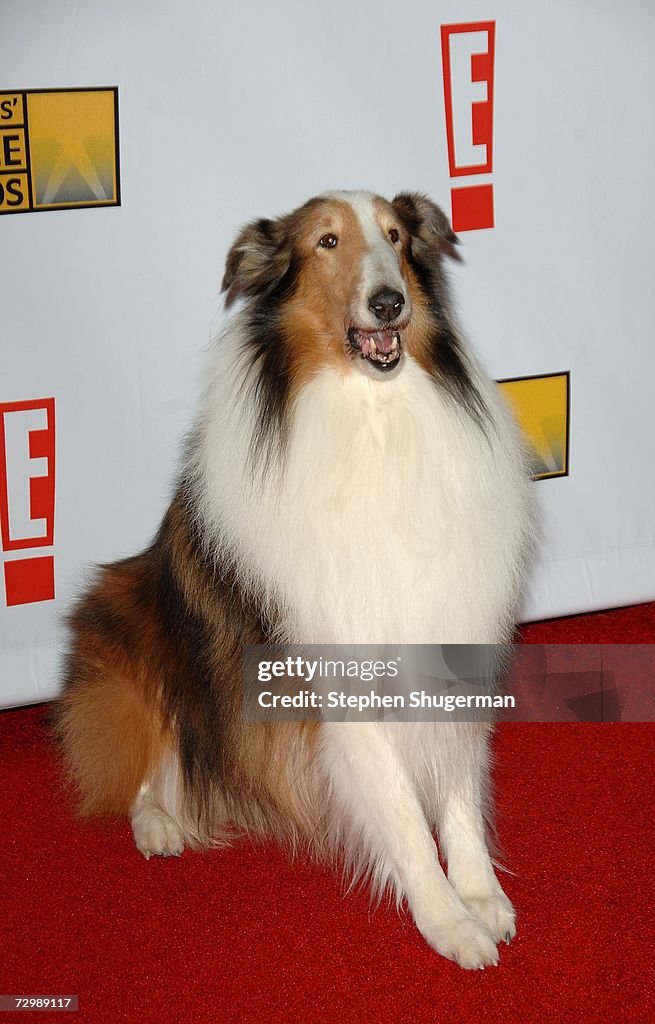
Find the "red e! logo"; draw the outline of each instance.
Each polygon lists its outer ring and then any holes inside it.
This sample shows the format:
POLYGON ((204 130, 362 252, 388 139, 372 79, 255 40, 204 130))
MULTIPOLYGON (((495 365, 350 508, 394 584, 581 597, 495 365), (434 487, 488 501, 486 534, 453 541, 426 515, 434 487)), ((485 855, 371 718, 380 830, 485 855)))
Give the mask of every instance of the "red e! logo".
MULTIPOLYGON (((0 404, 0 528, 3 552, 10 553, 41 547, 52 547, 54 539, 55 468, 55 398, 28 401, 0 404)), ((51 554, 37 557, 11 557, 4 560, 4 576, 6 603, 10 606, 54 599, 54 558, 51 554)))
MULTIPOLYGON (((491 173, 493 169, 493 130, 495 21, 441 26, 441 41, 445 110, 450 178, 491 173)), ((451 189, 452 223, 454 232, 494 227, 493 184, 486 183, 451 189)))

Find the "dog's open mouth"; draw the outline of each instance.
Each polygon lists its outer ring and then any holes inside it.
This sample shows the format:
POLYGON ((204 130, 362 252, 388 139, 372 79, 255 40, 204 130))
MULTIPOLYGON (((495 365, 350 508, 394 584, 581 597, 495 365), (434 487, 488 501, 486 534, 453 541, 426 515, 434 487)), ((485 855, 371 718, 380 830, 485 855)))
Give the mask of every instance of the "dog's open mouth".
POLYGON ((361 357, 381 371, 387 371, 396 366, 401 356, 402 346, 401 334, 399 328, 389 328, 381 330, 371 331, 351 327, 348 332, 348 337, 351 347, 360 353, 361 357))

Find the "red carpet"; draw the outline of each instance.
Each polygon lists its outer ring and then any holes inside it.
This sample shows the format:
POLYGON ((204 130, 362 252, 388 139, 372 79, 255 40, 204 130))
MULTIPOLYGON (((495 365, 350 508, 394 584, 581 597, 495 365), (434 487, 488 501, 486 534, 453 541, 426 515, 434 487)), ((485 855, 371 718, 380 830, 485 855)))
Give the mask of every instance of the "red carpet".
MULTIPOLYGON (((519 934, 510 948, 502 947, 500 968, 468 973, 437 957, 423 943, 408 919, 385 907, 370 912, 365 892, 344 896, 333 875, 301 861, 292 866, 274 846, 240 848, 202 855, 185 853, 181 859, 144 861, 133 847, 128 823, 84 824, 74 823, 68 798, 64 798, 41 708, 0 713, 2 800, 0 994, 79 994, 81 1021, 232 1022, 266 1024, 369 1022, 380 1024, 439 1024, 623 1022, 654 1021, 653 832, 654 809, 652 771, 654 734, 652 725, 507 724, 499 730, 497 784, 499 826, 511 874, 503 880, 519 912, 519 934)), ((529 626, 523 636, 527 642, 644 642, 655 639, 655 605, 529 626)))
POLYGON ((635 644, 655 643, 655 602, 653 603, 612 610, 579 615, 564 619, 554 619, 549 621, 531 624, 522 628, 521 635, 522 642, 561 644, 585 643, 592 644, 602 643, 635 644))

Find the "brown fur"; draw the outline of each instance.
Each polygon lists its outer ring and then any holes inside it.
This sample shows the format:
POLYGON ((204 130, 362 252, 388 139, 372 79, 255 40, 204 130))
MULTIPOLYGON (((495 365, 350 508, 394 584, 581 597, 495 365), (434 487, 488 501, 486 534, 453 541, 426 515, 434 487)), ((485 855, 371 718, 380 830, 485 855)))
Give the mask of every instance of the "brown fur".
POLYGON ((328 364, 345 371, 348 363, 344 348, 348 328, 352 322, 352 315, 366 244, 355 214, 350 205, 336 200, 325 200, 319 209, 313 210, 295 225, 294 242, 303 264, 303 271, 297 288, 283 310, 282 325, 286 336, 293 339, 294 386, 299 389, 315 371, 328 364), (329 232, 340 238, 334 251, 316 251, 316 240, 329 232))
POLYGON ((163 757, 173 752, 179 757, 184 783, 185 822, 200 844, 228 838, 231 829, 276 833, 293 841, 303 839, 320 844, 319 813, 311 783, 315 726, 311 723, 265 724, 245 723, 242 716, 242 644, 265 642, 267 629, 243 598, 232 575, 216 580, 197 543, 181 496, 171 506, 154 545, 141 555, 103 568, 92 591, 81 600, 71 618, 72 641, 64 690, 56 711, 56 725, 71 779, 80 792, 82 814, 128 814, 143 780, 156 780, 163 757))
POLYGON ((78 606, 71 619, 74 638, 69 660, 66 686, 56 708, 56 728, 62 743, 71 779, 77 786, 81 795, 80 811, 83 815, 128 813, 135 796, 152 763, 156 761, 165 743, 163 725, 153 698, 154 693, 147 661, 139 654, 158 639, 158 627, 153 614, 148 618, 136 605, 135 596, 139 581, 147 564, 147 554, 105 568, 96 589, 78 606), (133 639, 138 656, 133 658, 127 632, 137 620, 139 624, 133 639))

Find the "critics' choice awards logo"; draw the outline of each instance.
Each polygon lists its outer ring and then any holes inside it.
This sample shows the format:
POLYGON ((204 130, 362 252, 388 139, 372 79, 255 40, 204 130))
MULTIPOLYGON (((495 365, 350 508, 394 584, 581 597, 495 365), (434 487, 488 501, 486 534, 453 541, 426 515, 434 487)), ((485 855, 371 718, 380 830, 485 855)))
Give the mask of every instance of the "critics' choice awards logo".
POLYGON ((41 90, 0 92, 0 214, 100 206, 115 206, 120 204, 118 140, 118 92, 116 88, 92 88, 71 90, 41 90))
POLYGON ((565 372, 502 380, 498 383, 524 434, 530 449, 533 475, 536 480, 569 476, 570 396, 570 372, 565 372))

